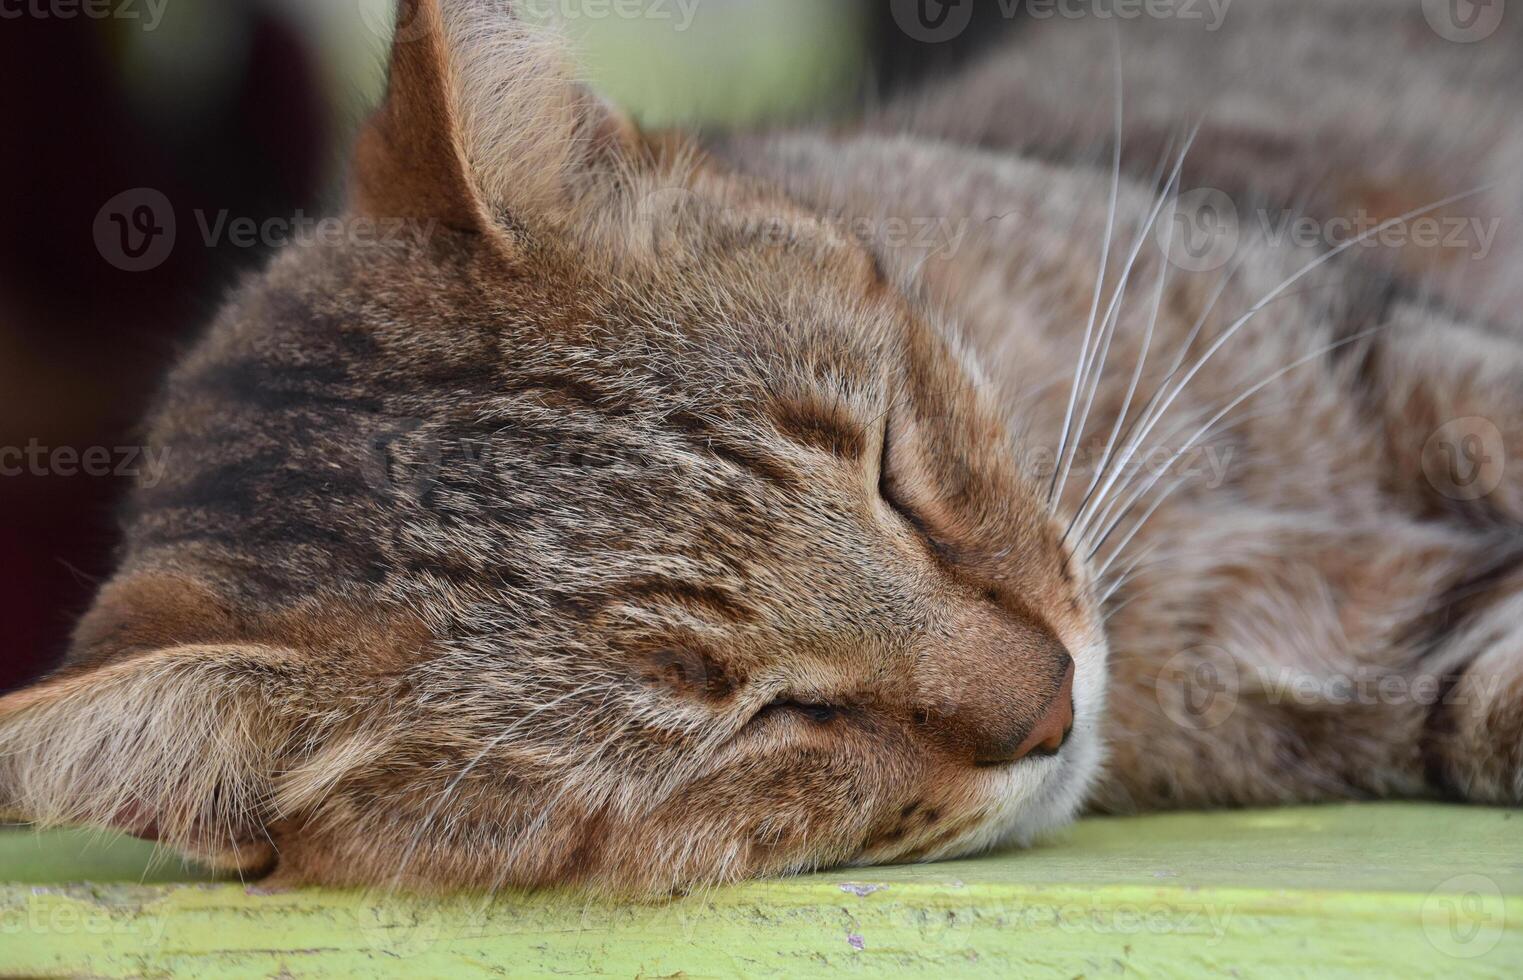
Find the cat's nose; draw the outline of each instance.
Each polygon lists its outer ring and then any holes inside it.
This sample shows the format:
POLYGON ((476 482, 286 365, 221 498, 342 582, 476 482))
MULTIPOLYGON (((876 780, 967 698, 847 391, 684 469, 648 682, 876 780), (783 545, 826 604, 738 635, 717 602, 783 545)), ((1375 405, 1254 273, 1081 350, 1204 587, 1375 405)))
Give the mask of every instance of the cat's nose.
POLYGON ((1075 669, 1072 659, 1068 658, 1067 666, 1057 690, 1050 698, 1041 713, 1026 731, 1001 740, 988 742, 977 747, 975 754, 975 765, 992 766, 1009 764, 1032 755, 1050 756, 1059 750, 1071 731, 1074 721, 1072 689, 1075 669))
POLYGON ((937 639, 935 646, 918 651, 911 665, 912 702, 919 731, 949 756, 977 766, 1007 765, 1021 759, 1059 750, 1073 722, 1074 661, 1060 637, 1046 624, 1031 617, 1022 618, 972 604, 937 639))

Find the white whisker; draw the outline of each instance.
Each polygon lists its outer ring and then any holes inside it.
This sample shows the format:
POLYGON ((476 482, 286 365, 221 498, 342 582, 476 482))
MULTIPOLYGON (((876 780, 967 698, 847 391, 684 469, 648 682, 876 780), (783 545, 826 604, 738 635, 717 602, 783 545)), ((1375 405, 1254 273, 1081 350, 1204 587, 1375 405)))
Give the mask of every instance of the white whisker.
POLYGON ((1170 215, 1166 222, 1166 232, 1163 247, 1164 261, 1161 262, 1153 304, 1144 335, 1142 346, 1122 405, 1105 445, 1101 458, 1077 511, 1064 534, 1065 541, 1111 465, 1118 437, 1129 414, 1153 341, 1168 277, 1169 264, 1167 256, 1172 245, 1178 198, 1177 193, 1173 198, 1170 215))
MULTIPOLYGON (((1108 265, 1119 199, 1124 109, 1123 76, 1119 46, 1119 34, 1115 39, 1115 113, 1112 182, 1105 233, 1091 307, 1071 390, 1056 460, 1059 464, 1065 456, 1082 380, 1087 372, 1087 359, 1108 265)), ((1054 504, 1061 489, 1059 477, 1060 465, 1055 466, 1048 494, 1049 504, 1054 504)))
POLYGON ((1080 529, 1081 538, 1090 519, 1110 498, 1117 479, 1122 475, 1125 462, 1140 449, 1148 431, 1144 429, 1172 380, 1183 366, 1189 351, 1199 336, 1218 302, 1246 260, 1246 252, 1218 283, 1202 312, 1187 335, 1173 363, 1136 419, 1128 429, 1122 449, 1110 466, 1111 470, 1097 496, 1086 497, 1070 525, 1070 531, 1076 524, 1080 529))
MULTIPOLYGON (((1332 351, 1364 339, 1383 330, 1384 326, 1371 329, 1322 347, 1295 361, 1249 388, 1216 414, 1190 438, 1180 450, 1171 457, 1170 463, 1189 451, 1228 414, 1249 398, 1293 370, 1325 356, 1332 351)), ((1168 470, 1167 464, 1133 495, 1127 505, 1111 524, 1089 552, 1091 561, 1139 500, 1152 490, 1168 470)), ((1147 512, 1112 554, 1112 558, 1103 564, 1102 568, 1108 568, 1115 556, 1120 554, 1157 508, 1184 481, 1182 479, 1171 486, 1167 491, 1147 512)))
MULTIPOLYGON (((1403 214, 1369 230, 1312 259, 1259 300, 1245 313, 1227 327, 1175 385, 1149 420, 1134 436, 1130 450, 1142 444, 1188 385, 1220 349, 1270 304, 1283 295, 1292 285, 1345 251, 1394 226, 1490 189, 1494 185, 1488 184, 1443 199, 1403 214)), ((1080 537, 1086 536, 1096 515, 1092 514, 1083 524, 1080 537)))
POLYGON ((1098 352, 1089 364, 1084 387, 1086 391, 1084 406, 1075 423, 1072 438, 1069 442, 1070 453, 1064 458, 1060 458, 1059 493, 1066 487, 1067 480, 1078 454, 1078 450, 1096 394, 1103 377, 1112 341, 1120 320, 1120 306, 1138 258, 1163 209, 1177 185, 1187 156, 1199 129, 1198 124, 1190 134, 1181 151, 1167 183, 1136 234, 1120 280, 1117 284, 1102 320, 1103 327, 1097 342, 1098 352))

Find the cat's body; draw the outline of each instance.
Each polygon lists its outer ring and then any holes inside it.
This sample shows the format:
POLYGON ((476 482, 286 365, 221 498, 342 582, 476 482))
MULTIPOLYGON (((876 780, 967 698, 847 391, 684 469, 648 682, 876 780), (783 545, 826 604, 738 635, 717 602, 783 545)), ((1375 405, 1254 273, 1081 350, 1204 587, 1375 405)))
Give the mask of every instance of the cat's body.
MULTIPOLYGON (((1315 271, 1245 324, 1191 380, 1131 461, 1128 491, 1149 487, 1098 557, 1106 560, 1142 513, 1152 512, 1111 568, 1111 580, 1131 572, 1112 597, 1108 777, 1097 799, 1119 809, 1428 794, 1455 789, 1432 778, 1430 717, 1475 651, 1444 649, 1467 617, 1434 615, 1481 581, 1506 592, 1494 565, 1523 556, 1505 510, 1492 515, 1445 498, 1424 473, 1424 450, 1463 449, 1463 431, 1424 445, 1449 420, 1483 416, 1502 426, 1523 364, 1517 345, 1437 311, 1350 260, 1315 271), (1216 431, 1188 450, 1186 444, 1218 411, 1252 392, 1216 431), (1344 350, 1333 345, 1385 323, 1389 328, 1344 350)), ((1106 189, 1097 176, 980 153, 870 138, 818 146, 819 161, 890 204, 876 223, 951 207, 974 218, 967 238, 940 256, 910 253, 907 263, 978 351, 978 362, 1032 447, 1058 447, 1073 373, 1072 324, 1086 321, 1106 215, 1106 189), (969 201, 949 202, 945 183, 917 191, 915 174, 956 172, 974 191, 969 201)), ((1218 294, 1229 267, 1207 276, 1167 267, 1152 242, 1133 273, 1137 301, 1123 305, 1111 357, 1063 502, 1076 514, 1092 486, 1140 356, 1160 271, 1169 275, 1152 345, 1122 436, 1169 377, 1192 329, 1206 321, 1183 361, 1187 372, 1232 323, 1317 255, 1248 238, 1240 246, 1241 267, 1218 294)), ((1126 245, 1157 203, 1156 195, 1134 186, 1123 190, 1119 238, 1126 245)), ((1518 788, 1496 782, 1509 768, 1476 781, 1477 773, 1454 774, 1466 790, 1488 800, 1514 801, 1518 788)), ((1050 474, 1054 455, 1035 449, 1032 470, 1050 474)), ((1428 465, 1467 467, 1482 461, 1429 456, 1428 465)), ((1515 506, 1515 489, 1498 491, 1494 505, 1515 506)), ((1516 608, 1495 611, 1503 624, 1523 621, 1516 608)), ((790 153, 786 169, 798 174, 802 160, 790 153)), ((1517 452, 1514 422, 1506 449, 1517 452)))
POLYGON ((1518 245, 1523 207, 1523 133, 1512 121, 1523 90, 1523 24, 1506 19, 1485 45, 1454 44, 1437 34, 1418 3, 1282 2, 1235 7, 1214 31, 1201 21, 1141 18, 1121 29, 1099 17, 1038 21, 980 66, 870 116, 863 132, 743 140, 729 159, 777 181, 842 227, 858 229, 899 261, 905 288, 925 291, 958 327, 1018 428, 1035 469, 1053 470, 1077 357, 1074 325, 1088 322, 1105 230, 1116 103, 1105 83, 1119 69, 1123 79, 1122 199, 1101 309, 1107 308, 1135 235, 1160 203, 1152 182, 1173 166, 1187 137, 1180 184, 1231 203, 1229 225, 1187 251, 1188 224, 1164 231, 1174 210, 1166 205, 1136 262, 1083 444, 1088 466, 1067 481, 1064 509, 1077 514, 1113 435, 1145 343, 1161 267, 1167 284, 1122 437, 1152 396, 1191 369, 1228 327, 1267 297, 1276 297, 1203 364, 1149 438, 1133 447, 1137 511, 1151 514, 1110 568, 1118 584, 1107 625, 1111 662, 1107 773, 1094 802, 1114 810, 1434 794, 1512 803, 1523 797, 1523 712, 1522 487, 1507 464, 1523 453, 1523 348, 1518 245), (1184 445, 1209 419, 1252 391, 1197 447, 1184 445), (1351 246, 1278 295, 1282 282, 1345 242, 1351 246), (1490 756, 1493 725, 1514 730, 1490 756), (1316 240, 1284 234, 1300 220, 1316 240))
MULTIPOLYGON (((422 4, 394 56, 391 100, 359 149, 353 212, 428 228, 403 247, 287 253, 245 290, 171 381, 152 436, 174 451, 168 480, 137 495, 124 568, 81 628, 73 663, 56 679, 0 702, 0 806, 37 819, 114 824, 223 861, 304 880, 486 885, 579 882, 647 890, 829 863, 930 858, 1037 835, 1080 810, 1428 795, 1523 803, 1523 484, 1506 460, 1523 451, 1509 230, 1485 262, 1431 261, 1273 243, 1248 219, 1227 263, 1191 272, 1195 252, 1170 253, 1173 198, 1133 175, 1172 170, 1192 118, 1154 57, 1127 95, 1143 127, 1123 148, 1112 233, 1110 34, 1091 23, 1054 23, 966 78, 844 129, 725 137, 698 151, 676 137, 644 138, 548 70, 541 50, 491 2, 422 4), (1066 102, 1032 98, 1029 71, 1082 58, 1089 87, 1066 102), (1106 315, 1139 231, 1142 243, 1110 330, 1106 315), (1144 461, 1111 480, 1124 447, 1144 461)), ((1206 123, 1184 173, 1239 197, 1242 215, 1296 193, 1324 220, 1346 204, 1285 161, 1312 160, 1316 143, 1206 123), (1259 178, 1241 165, 1274 144, 1281 167, 1259 178)), ((1381 221, 1467 190, 1468 174, 1509 176, 1518 134, 1502 127, 1464 144, 1427 199, 1383 190, 1381 221)), ((1254 46, 1269 27, 1307 36, 1326 5, 1285 2, 1279 20, 1252 17, 1228 43, 1254 46)), ((1505 185, 1436 212, 1512 219, 1505 185)), ((1205 44, 1184 25, 1148 25, 1143 52, 1205 44)), ((1353 89, 1322 111, 1354 122, 1371 96, 1353 89)), ((1517 82, 1487 69, 1486 104, 1517 82)), ((1423 59, 1441 89, 1451 53, 1423 59)))

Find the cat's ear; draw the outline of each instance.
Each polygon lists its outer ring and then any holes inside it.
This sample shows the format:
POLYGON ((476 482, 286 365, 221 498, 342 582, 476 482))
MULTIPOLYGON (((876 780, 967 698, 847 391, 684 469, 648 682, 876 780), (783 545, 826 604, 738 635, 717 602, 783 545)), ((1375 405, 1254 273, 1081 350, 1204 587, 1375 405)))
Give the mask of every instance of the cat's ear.
POLYGON ((31 688, 0 697, 0 817, 51 825, 83 825, 109 828, 166 843, 216 862, 246 867, 257 863, 268 850, 265 833, 275 778, 301 723, 302 668, 292 653, 259 646, 182 646, 147 652, 97 666, 65 670, 31 688))
POLYGON ((611 172, 640 142, 636 128, 572 77, 562 47, 552 35, 523 23, 509 0, 400 0, 385 102, 363 129, 356 150, 352 207, 370 217, 438 221, 459 231, 496 235, 500 215, 522 225, 553 216, 595 176, 611 172))

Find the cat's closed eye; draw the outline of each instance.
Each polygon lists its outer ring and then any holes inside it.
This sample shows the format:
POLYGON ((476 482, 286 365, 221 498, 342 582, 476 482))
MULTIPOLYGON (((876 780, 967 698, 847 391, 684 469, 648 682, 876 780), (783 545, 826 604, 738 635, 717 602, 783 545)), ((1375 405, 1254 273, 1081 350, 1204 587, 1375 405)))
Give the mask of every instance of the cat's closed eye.
POLYGON ((897 514, 918 533, 925 537, 928 530, 923 519, 916 512, 908 496, 901 456, 905 455, 905 446, 895 444, 896 434, 901 439, 891 415, 885 415, 881 440, 882 447, 878 464, 877 494, 881 501, 897 514))
POLYGON ((841 706, 825 702, 800 699, 789 695, 775 699, 762 707, 752 719, 752 723, 762 722, 778 716, 794 717, 819 725, 824 725, 837 719, 844 711, 841 706))

